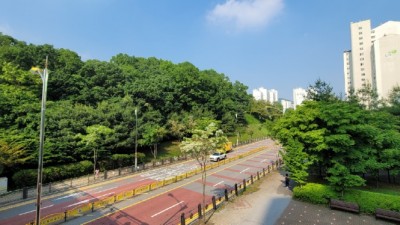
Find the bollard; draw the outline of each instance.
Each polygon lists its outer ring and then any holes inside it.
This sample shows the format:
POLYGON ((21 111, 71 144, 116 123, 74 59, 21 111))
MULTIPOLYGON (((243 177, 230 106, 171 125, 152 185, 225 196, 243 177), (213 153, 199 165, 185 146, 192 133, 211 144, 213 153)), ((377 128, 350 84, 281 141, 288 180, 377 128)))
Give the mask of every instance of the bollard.
POLYGON ((64 222, 68 221, 67 220, 67 210, 65 210, 64 215, 64 222))
POLYGON ((257 170, 257 180, 260 180, 260 174, 257 170))
POLYGON ((212 199, 213 209, 216 210, 217 209, 216 200, 215 196, 213 196, 212 199))
POLYGON ((228 197, 228 191, 226 188, 224 191, 225 196, 225 200, 228 201, 229 200, 228 197))
POLYGON ((92 202, 91 205, 91 211, 94 212, 94 202, 92 202))
POLYGON ((235 195, 238 196, 238 187, 236 183, 235 184, 235 195))
POLYGON ((250 176, 251 180, 251 184, 255 183, 254 182, 253 175, 250 176))
POLYGON ((263 168, 263 176, 265 176, 265 168, 263 168))
POLYGON ((247 180, 243 179, 243 191, 246 191, 246 181, 247 180))
POLYGON ((23 194, 22 198, 25 199, 29 198, 28 197, 28 189, 29 188, 25 187, 23 189, 23 194))
POLYGON ((198 211, 199 219, 203 218, 202 217, 202 209, 201 204, 198 204, 198 211))
POLYGON ((183 212, 181 215, 181 225, 185 225, 185 215, 183 212))
POLYGON ((104 173, 104 179, 106 180, 108 175, 107 174, 107 170, 105 170, 104 173))

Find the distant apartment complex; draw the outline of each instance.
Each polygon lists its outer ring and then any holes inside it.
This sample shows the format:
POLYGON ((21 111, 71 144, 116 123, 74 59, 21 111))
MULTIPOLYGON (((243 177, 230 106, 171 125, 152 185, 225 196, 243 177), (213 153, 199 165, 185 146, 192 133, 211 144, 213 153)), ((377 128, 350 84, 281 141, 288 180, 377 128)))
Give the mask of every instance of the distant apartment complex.
POLYGON ((371 24, 370 20, 357 22, 351 24, 351 50, 343 52, 345 89, 347 97, 351 89, 356 91, 370 84, 377 92, 380 98, 387 98, 393 87, 400 84, 400 22, 396 21, 389 21, 371 30, 371 24))
POLYGON ((257 100, 262 100, 267 101, 271 103, 279 101, 278 100, 278 91, 274 89, 272 89, 268 90, 262 87, 261 87, 257 89, 253 89, 253 97, 257 100))
POLYGON ((296 109, 296 106, 300 105, 306 98, 307 94, 307 91, 305 89, 301 88, 296 88, 294 89, 293 90, 293 108, 296 109))
MULTIPOLYGON (((281 103, 283 108, 283 112, 290 108, 294 108, 294 109, 304 101, 306 97, 307 93, 305 89, 301 88, 295 88, 297 89, 293 89, 293 102, 289 100, 285 99, 280 99, 280 103, 281 103)), ((267 101, 271 103, 278 102, 278 91, 274 89, 272 89, 268 90, 262 87, 261 87, 257 89, 253 89, 253 97, 257 100, 262 100, 267 101)))

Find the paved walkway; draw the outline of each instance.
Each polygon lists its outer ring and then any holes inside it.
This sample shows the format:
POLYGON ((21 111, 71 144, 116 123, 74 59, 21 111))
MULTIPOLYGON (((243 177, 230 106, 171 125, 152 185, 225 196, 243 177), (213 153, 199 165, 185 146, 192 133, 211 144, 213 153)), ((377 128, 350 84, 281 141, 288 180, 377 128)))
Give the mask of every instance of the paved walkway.
POLYGON ((293 193, 283 185, 284 177, 282 172, 274 171, 261 180, 262 183, 259 186, 259 190, 253 193, 243 195, 229 203, 212 215, 207 224, 212 225, 295 225, 299 224, 310 225, 343 225, 348 224, 359 225, 385 225, 396 224, 381 220, 376 220, 373 216, 361 215, 330 209, 326 206, 320 205, 315 205, 291 199, 293 193))

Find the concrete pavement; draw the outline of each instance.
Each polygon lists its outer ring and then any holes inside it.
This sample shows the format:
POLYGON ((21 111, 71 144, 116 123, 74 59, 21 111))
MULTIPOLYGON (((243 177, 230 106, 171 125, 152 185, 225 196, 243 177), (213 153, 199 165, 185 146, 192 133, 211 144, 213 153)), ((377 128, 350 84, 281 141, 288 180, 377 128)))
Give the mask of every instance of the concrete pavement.
POLYGON ((259 190, 253 193, 242 195, 227 204, 212 215, 206 224, 213 225, 294 225, 298 224, 311 225, 315 224, 330 225, 342 225, 346 224, 363 225, 385 225, 396 224, 382 220, 377 220, 372 216, 359 214, 360 215, 347 212, 329 209, 329 207, 322 205, 315 205, 308 203, 292 200, 292 192, 284 186, 284 172, 280 171, 274 171, 262 179, 259 185, 259 190))

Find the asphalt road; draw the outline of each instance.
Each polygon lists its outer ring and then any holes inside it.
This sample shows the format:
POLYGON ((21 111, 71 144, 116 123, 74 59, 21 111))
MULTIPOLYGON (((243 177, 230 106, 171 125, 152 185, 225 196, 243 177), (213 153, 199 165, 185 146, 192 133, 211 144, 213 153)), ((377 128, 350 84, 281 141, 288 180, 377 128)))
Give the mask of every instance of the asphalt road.
MULTIPOLYGON (((69 221, 65 224, 80 224, 84 223, 95 224, 178 224, 182 212, 189 214, 195 211, 202 198, 201 174, 186 179, 134 197, 115 204, 109 208, 101 209, 94 212, 69 221)), ((42 202, 41 215, 44 216, 65 211, 75 207, 142 186, 190 171, 198 167, 196 160, 191 160, 183 163, 172 165, 114 180, 45 198, 42 202)), ((222 196, 225 188, 232 189, 235 184, 261 170, 272 160, 276 160, 278 148, 272 140, 265 140, 240 147, 227 156, 232 157, 262 146, 268 147, 268 149, 208 171, 208 175, 206 188, 207 202, 211 202, 211 196, 222 196)), ((0 210, 0 224, 27 224, 35 219, 35 201, 29 201, 0 210)))

